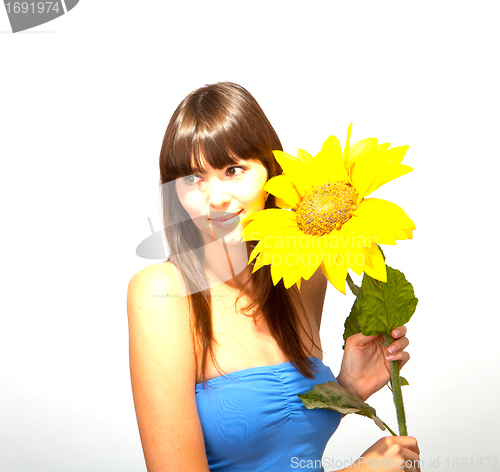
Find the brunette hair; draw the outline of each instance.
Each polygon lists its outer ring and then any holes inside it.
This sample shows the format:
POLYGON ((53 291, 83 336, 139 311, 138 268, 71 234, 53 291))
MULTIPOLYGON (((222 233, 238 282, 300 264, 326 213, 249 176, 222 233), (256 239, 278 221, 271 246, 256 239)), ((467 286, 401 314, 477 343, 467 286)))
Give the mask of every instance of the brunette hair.
MULTIPOLYGON (((254 97, 245 88, 233 83, 225 82, 205 86, 194 91, 185 98, 175 111, 169 123, 164 137, 160 155, 160 174, 162 193, 164 227, 170 251, 170 261, 179 269, 188 288, 190 312, 193 316, 194 335, 201 351, 201 379, 205 380, 207 356, 211 356, 216 367, 220 371, 214 355, 212 323, 211 296, 199 251, 193 251, 203 245, 201 234, 180 203, 174 185, 164 185, 182 177, 194 174, 203 167, 201 156, 212 168, 219 169, 238 164, 236 158, 258 160, 265 166, 269 178, 282 174, 282 170, 273 155, 273 150, 283 150, 280 141, 274 129, 254 97)), ((313 378, 314 367, 297 332, 301 322, 292 299, 299 300, 296 287, 286 290, 282 282, 275 286, 272 281, 269 266, 264 266, 248 277, 241 296, 251 282, 257 296, 245 310, 256 309, 261 312, 278 344, 298 370, 307 377, 313 378)), ((275 207, 274 197, 270 194, 266 202, 266 209, 275 207)), ((255 246, 255 242, 248 242, 247 247, 248 252, 255 246)))

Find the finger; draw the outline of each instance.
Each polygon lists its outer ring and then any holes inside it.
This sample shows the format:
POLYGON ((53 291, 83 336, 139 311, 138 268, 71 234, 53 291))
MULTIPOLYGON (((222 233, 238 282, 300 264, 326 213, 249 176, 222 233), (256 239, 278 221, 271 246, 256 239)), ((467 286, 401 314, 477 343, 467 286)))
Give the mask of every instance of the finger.
POLYGON ((415 453, 414 451, 408 450, 405 455, 405 466, 407 471, 410 472, 420 472, 420 459, 419 454, 415 453))
POLYGON ((401 327, 396 327, 396 328, 392 330, 391 334, 394 339, 396 339, 406 335, 407 331, 407 330, 406 326, 399 326, 401 327))
POLYGON ((399 462, 401 463, 397 464, 403 466, 401 470, 403 470, 406 472, 420 472, 420 460, 419 455, 416 454, 411 451, 406 451, 404 462, 399 462))
POLYGON ((394 354, 398 351, 402 351, 408 347, 409 343, 409 339, 405 337, 401 337, 395 341, 390 345, 387 348, 387 352, 390 354, 394 354))
POLYGON ((405 448, 408 449, 418 455, 420 455, 420 451, 419 448, 418 443, 415 437, 409 436, 397 436, 395 437, 387 437, 388 441, 392 441, 392 443, 396 443, 405 448))
POLYGON ((400 369, 407 363, 410 358, 410 354, 407 352, 404 351, 393 354, 386 356, 387 361, 398 361, 399 367, 400 369))
POLYGON ((410 354, 406 352, 404 353, 403 354, 402 359, 398 360, 399 369, 401 370, 404 365, 408 362, 410 358, 410 354))
POLYGON ((361 333, 357 333, 347 338, 347 341, 349 341, 355 345, 362 345, 370 343, 370 342, 379 337, 379 335, 371 336, 366 336, 361 333))

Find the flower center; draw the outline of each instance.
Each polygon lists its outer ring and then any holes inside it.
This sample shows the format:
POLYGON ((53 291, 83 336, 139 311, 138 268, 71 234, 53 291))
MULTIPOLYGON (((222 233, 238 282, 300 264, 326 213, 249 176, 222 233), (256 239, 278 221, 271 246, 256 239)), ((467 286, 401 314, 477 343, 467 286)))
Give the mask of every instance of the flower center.
POLYGON ((297 209, 297 223, 300 230, 307 234, 321 236, 329 233, 335 229, 339 230, 351 217, 353 213, 357 208, 356 202, 359 194, 351 184, 338 181, 327 183, 314 189, 302 199, 297 209))

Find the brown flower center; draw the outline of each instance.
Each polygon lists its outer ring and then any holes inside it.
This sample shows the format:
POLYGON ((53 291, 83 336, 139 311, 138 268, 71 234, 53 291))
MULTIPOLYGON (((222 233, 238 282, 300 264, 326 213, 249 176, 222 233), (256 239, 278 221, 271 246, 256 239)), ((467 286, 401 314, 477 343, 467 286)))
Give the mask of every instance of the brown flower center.
POLYGON ((302 199, 297 209, 297 223, 300 230, 307 234, 321 236, 329 233, 335 229, 339 230, 351 217, 353 213, 357 208, 356 202, 359 194, 353 186, 342 181, 336 181, 327 183, 314 189, 302 199))

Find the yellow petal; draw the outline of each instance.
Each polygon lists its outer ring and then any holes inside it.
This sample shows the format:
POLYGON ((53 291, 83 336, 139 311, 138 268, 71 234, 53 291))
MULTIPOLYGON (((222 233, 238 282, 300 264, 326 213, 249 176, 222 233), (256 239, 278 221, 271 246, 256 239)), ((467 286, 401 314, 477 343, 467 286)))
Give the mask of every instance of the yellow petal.
POLYGON ((369 247, 372 243, 396 245, 396 240, 403 240, 407 239, 407 235, 404 230, 410 230, 412 222, 409 218, 403 219, 401 215, 394 211, 391 214, 390 209, 395 210, 396 204, 393 209, 391 202, 385 202, 390 205, 384 205, 383 200, 380 205, 371 201, 379 199, 366 199, 361 202, 350 221, 343 226, 342 230, 347 230, 352 229, 362 235, 359 239, 363 238, 365 242, 362 246, 369 247))
POLYGON ((286 249, 278 249, 274 248, 268 251, 269 255, 268 259, 271 264, 271 275, 275 286, 282 277, 286 289, 290 287, 301 277, 299 272, 293 263, 293 259, 291 263, 287 263, 285 258, 287 254, 286 249))
POLYGON ((299 291, 300 293, 301 285, 301 278, 298 279, 300 280, 297 280, 296 284, 299 291))
POLYGON ((377 149, 378 145, 378 138, 367 138, 357 142, 350 146, 347 157, 350 161, 356 160, 359 156, 363 154, 377 149))
POLYGON ((296 268, 292 267, 288 267, 283 276, 283 280, 285 288, 289 288, 296 283, 301 279, 299 272, 296 268))
POLYGON ((258 221, 262 222, 279 221, 286 221, 290 219, 294 219, 294 213, 287 210, 277 209, 272 208, 268 209, 262 210, 252 213, 242 220, 242 224, 248 221, 258 221))
POLYGON ((391 245, 395 245, 396 241, 394 236, 394 232, 391 228, 387 228, 384 224, 385 220, 377 218, 376 215, 369 214, 366 216, 357 210, 356 211, 353 216, 341 229, 341 231, 350 231, 356 235, 355 239, 357 247, 370 247, 372 243, 391 245))
POLYGON ((388 164, 400 164, 402 161, 409 147, 409 144, 404 146, 394 147, 395 148, 383 150, 386 151, 383 153, 384 161, 388 164))
POLYGON ((350 180, 352 185, 356 188, 362 198, 367 196, 382 185, 411 171, 410 167, 400 165, 409 146, 402 146, 388 149, 389 143, 378 145, 376 138, 370 138, 358 142, 354 144, 347 154, 350 180))
POLYGON ((345 258, 342 258, 342 260, 338 260, 339 264, 336 264, 335 261, 325 259, 321 266, 322 271, 330 283, 342 293, 345 294, 345 282, 347 275, 348 267, 345 258))
POLYGON ((243 231, 245 241, 258 240, 269 234, 270 229, 276 233, 278 233, 288 227, 297 227, 295 212, 287 210, 275 209, 266 209, 252 214, 246 217, 243 221, 245 224, 243 231))
POLYGON ((414 170, 412 167, 400 164, 387 164, 389 165, 381 166, 377 169, 377 173, 372 174, 371 178, 365 180, 364 184, 360 188, 356 187, 359 193, 363 195, 363 198, 369 195, 386 183, 396 179, 414 170))
POLYGON ((273 151, 274 156, 282 168, 285 175, 289 178, 291 183, 295 186, 300 195, 304 195, 306 192, 310 191, 313 186, 313 182, 311 178, 311 166, 306 162, 300 158, 287 154, 281 151, 273 151))
POLYGON ((412 230, 407 230, 403 229, 403 230, 407 236, 408 239, 413 239, 413 235, 412 230))
MULTIPOLYGON (((296 208, 300 201, 300 195, 292 184, 288 176, 284 175, 280 175, 269 180, 264 187, 264 190, 277 197, 276 203, 278 204, 278 199, 282 202, 284 202, 287 208, 296 208)), ((279 206, 283 208, 282 204, 277 206, 279 206)))
POLYGON ((323 251, 316 245, 310 245, 305 249, 297 250, 294 255, 295 263, 296 267, 302 278, 307 280, 315 273, 322 261, 323 257, 323 251))
POLYGON ((412 167, 402 164, 388 164, 381 168, 380 175, 381 179, 386 183, 402 176, 414 170, 412 167))
POLYGON ((280 265, 274 264, 271 263, 271 277, 274 285, 277 285, 282 278, 283 277, 283 273, 282 268, 280 265))
POLYGON ((291 209, 296 207, 289 204, 284 200, 281 199, 277 197, 275 197, 275 200, 276 206, 282 209, 291 209))
POLYGON ((310 154, 303 150, 299 148, 297 152, 297 158, 304 162, 304 163, 309 164, 313 159, 313 158, 310 154))
POLYGON ((329 181, 331 182, 338 181, 348 181, 349 179, 345 167, 342 155, 342 151, 338 139, 334 136, 330 136, 324 143, 320 152, 315 157, 312 164, 316 178, 315 182, 318 187, 329 181))
POLYGON ((377 245, 373 244, 371 248, 365 248, 366 261, 365 265, 364 270, 369 276, 382 282, 387 282, 387 275, 385 263, 382 255, 377 245))
POLYGON ((415 230, 416 228, 414 223, 407 215, 402 208, 392 202, 386 200, 375 198, 367 198, 362 201, 355 213, 360 215, 362 211, 365 217, 370 217, 384 220, 386 224, 396 225, 399 228, 406 230, 415 230))
POLYGON ((264 250, 264 247, 262 241, 259 241, 252 251, 249 257, 249 263, 260 253, 264 250))
POLYGON ((350 182, 357 190, 360 198, 364 198, 366 195, 366 189, 370 187, 374 179, 377 179, 379 168, 379 162, 375 159, 370 158, 375 154, 373 153, 367 153, 354 160, 349 161, 349 176, 350 182))
POLYGON ((275 247, 271 247, 262 254, 264 260, 263 264, 271 266, 271 275, 274 286, 284 277, 286 273, 290 271, 290 268, 283 264, 283 255, 282 253, 283 249, 278 249, 275 247))
POLYGON ((356 162, 351 166, 350 178, 351 184, 355 187, 359 194, 359 198, 361 199, 367 196, 369 188, 380 181, 379 174, 380 169, 379 164, 376 159, 368 159, 369 155, 364 155, 356 162))
POLYGON ((364 270, 365 264, 366 263, 365 259, 365 249, 367 248, 361 247, 355 247, 349 248, 346 252, 345 256, 347 259, 348 267, 353 270, 356 274, 361 276, 364 270))
POLYGON ((252 272, 253 273, 255 272, 263 266, 265 265, 265 259, 264 254, 259 254, 254 264, 254 266, 252 272))
POLYGON ((350 140, 352 129, 352 123, 350 123, 347 132, 346 142, 343 153, 345 163, 346 161, 347 163, 347 157, 349 153, 350 145, 350 140))

